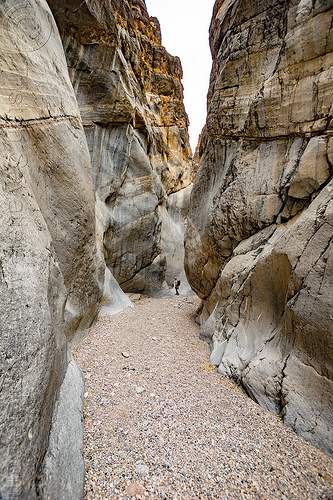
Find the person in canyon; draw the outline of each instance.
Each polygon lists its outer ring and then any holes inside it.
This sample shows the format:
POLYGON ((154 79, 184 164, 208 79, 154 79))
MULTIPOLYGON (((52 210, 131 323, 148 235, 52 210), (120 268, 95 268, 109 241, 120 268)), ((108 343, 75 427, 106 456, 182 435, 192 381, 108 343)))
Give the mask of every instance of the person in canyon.
POLYGON ((179 295, 179 290, 178 292, 180 285, 180 279, 179 281, 177 277, 175 277, 174 285, 175 289, 175 294, 178 295, 179 295))

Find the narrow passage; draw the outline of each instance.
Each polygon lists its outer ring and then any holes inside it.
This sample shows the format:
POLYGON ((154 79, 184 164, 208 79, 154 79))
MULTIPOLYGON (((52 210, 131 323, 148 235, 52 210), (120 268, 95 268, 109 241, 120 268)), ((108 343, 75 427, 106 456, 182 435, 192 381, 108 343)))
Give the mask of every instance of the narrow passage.
POLYGON ((179 297, 168 299, 142 298, 135 302, 135 307, 113 316, 101 318, 88 336, 73 354, 85 375, 86 380, 84 416, 85 426, 86 499, 150 498, 155 499, 276 499, 327 500, 333 498, 333 461, 284 427, 280 420, 253 402, 226 378, 221 378, 209 363, 208 345, 199 339, 199 328, 195 321, 195 311, 199 303, 197 297, 179 297))

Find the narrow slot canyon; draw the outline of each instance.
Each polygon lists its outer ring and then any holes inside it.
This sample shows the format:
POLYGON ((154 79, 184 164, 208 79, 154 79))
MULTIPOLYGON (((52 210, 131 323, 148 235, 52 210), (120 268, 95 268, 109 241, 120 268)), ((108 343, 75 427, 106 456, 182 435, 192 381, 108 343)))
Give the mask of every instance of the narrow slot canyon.
POLYGON ((0 0, 0 500, 189 499, 333 500, 333 81, 333 0, 193 0, 186 12, 185 2, 154 0, 0 0), (183 41, 177 42, 183 58, 183 42, 191 49, 186 63, 167 45, 181 33, 183 41), (210 61, 200 60, 202 27, 207 20, 204 37, 210 61), (159 7, 170 36, 164 46, 164 28, 152 10, 159 7), (197 144, 189 123, 203 121, 197 144), (202 101, 195 93, 209 65, 202 101), (189 79, 188 63, 195 71, 189 79))

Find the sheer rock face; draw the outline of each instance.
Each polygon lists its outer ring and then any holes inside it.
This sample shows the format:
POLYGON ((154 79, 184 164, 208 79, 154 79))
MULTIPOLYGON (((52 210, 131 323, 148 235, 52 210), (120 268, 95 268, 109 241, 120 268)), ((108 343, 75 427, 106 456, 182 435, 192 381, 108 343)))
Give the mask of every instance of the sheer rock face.
MULTIPOLYGON (((36 481, 47 447, 54 410, 59 406, 58 395, 68 369, 68 344, 73 345, 89 328, 97 313, 103 270, 96 253, 94 190, 88 149, 60 38, 50 10, 44 0, 30 0, 28 4, 9 0, 0 4, 0 87, 0 167, 1 171, 0 212, 1 223, 0 274, 1 355, 0 362, 0 498, 36 499, 38 487, 36 481)), ((72 422, 73 432, 66 428, 70 435, 74 435, 74 426, 81 425, 68 411, 67 421, 72 422)), ((78 390, 71 393, 72 400, 80 400, 82 390, 78 384, 78 390)), ((66 454, 72 443, 67 438, 66 446, 55 460, 66 454)), ((56 492, 52 498, 63 498, 60 492, 56 492)), ((82 474, 78 481, 83 489, 82 474)), ((79 490, 71 499, 81 496, 79 490)), ((39 480, 45 485, 42 475, 39 480)), ((48 492, 53 490, 48 483, 48 492)))
POLYGON ((332 1, 275 1, 224 0, 216 1, 210 33, 213 64, 208 101, 208 117, 199 147, 200 165, 193 188, 185 246, 185 267, 190 284, 203 300, 201 318, 202 334, 211 344, 211 362, 219 367, 219 372, 237 380, 255 400, 272 411, 279 413, 286 423, 307 439, 327 452, 332 453, 333 378, 332 295, 333 271, 332 232, 333 208, 332 191, 333 135, 332 118, 333 73, 332 1))
POLYGON ((183 269, 183 248, 184 220, 176 221, 170 217, 170 197, 179 192, 179 202, 184 199, 188 206, 188 198, 181 193, 192 181, 190 159, 191 155, 187 132, 188 120, 184 109, 181 80, 182 70, 179 59, 168 54, 162 46, 158 19, 148 17, 144 1, 140 0, 61 1, 49 0, 63 40, 70 75, 78 100, 92 160, 93 175, 97 197, 97 209, 103 230, 104 253, 106 264, 125 291, 159 294, 168 291, 165 280, 171 285, 175 277, 168 270, 178 273, 183 269), (172 238, 165 247, 163 236, 165 224, 171 229, 172 238), (172 264, 177 261, 176 270, 172 264))

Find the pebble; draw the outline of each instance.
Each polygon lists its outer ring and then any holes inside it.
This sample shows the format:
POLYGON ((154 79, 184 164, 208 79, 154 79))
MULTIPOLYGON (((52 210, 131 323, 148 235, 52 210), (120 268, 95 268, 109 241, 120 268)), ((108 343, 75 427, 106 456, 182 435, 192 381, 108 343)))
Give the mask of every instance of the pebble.
POLYGON ((137 386, 135 390, 137 394, 142 394, 147 390, 143 387, 137 386))
POLYGON ((195 297, 182 302, 182 307, 176 311, 171 300, 140 297, 133 307, 115 315, 101 318, 73 354, 85 374, 88 397, 84 403, 84 450, 86 470, 85 500, 117 500, 132 497, 155 500, 165 499, 190 500, 325 500, 333 498, 333 461, 285 427, 279 419, 252 401, 228 379, 220 376, 209 362, 209 347, 199 337, 199 328, 195 321, 195 312, 201 301, 195 297), (123 369, 124 359, 118 353, 131 353, 136 370, 123 369), (159 343, 149 342, 157 331, 159 343), (149 397, 139 396, 137 389, 142 389, 149 397))
POLYGON ((135 472, 139 474, 144 475, 149 473, 149 468, 148 466, 143 464, 136 465, 135 472))
POLYGON ((145 492, 146 491, 144 487, 141 485, 137 483, 132 483, 125 489, 124 494, 129 496, 133 497, 137 495, 143 495, 145 492))

